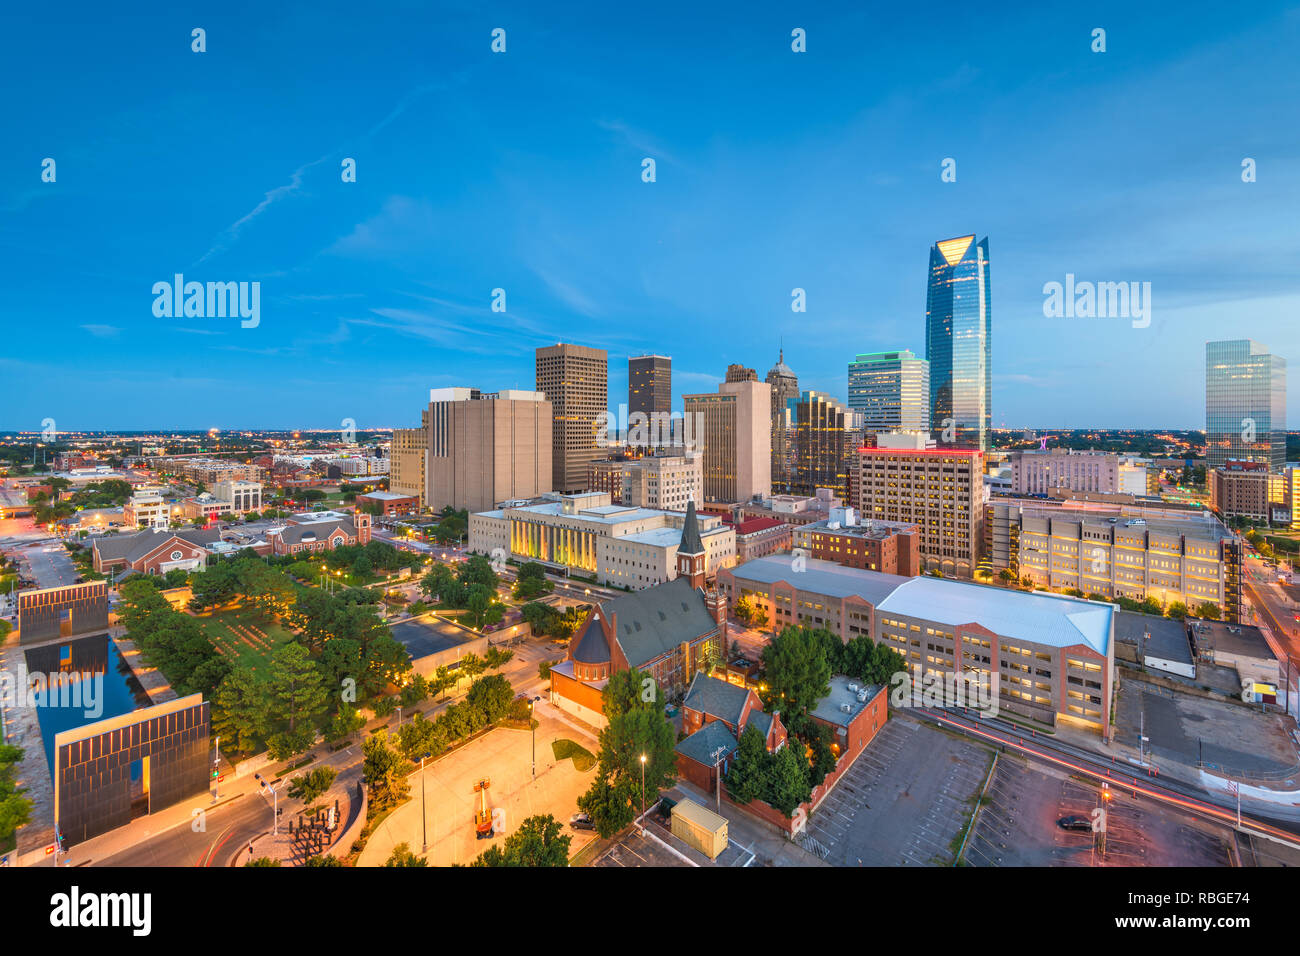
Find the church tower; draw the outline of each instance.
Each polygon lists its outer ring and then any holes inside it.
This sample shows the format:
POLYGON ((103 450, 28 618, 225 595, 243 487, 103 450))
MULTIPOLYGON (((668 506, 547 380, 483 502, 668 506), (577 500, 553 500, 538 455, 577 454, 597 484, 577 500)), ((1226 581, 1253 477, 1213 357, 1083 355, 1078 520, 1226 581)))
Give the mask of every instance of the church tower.
POLYGON ((692 589, 703 589, 705 582, 705 562, 706 550, 700 535, 694 501, 690 500, 688 504, 680 542, 677 552, 677 577, 689 579, 692 589))

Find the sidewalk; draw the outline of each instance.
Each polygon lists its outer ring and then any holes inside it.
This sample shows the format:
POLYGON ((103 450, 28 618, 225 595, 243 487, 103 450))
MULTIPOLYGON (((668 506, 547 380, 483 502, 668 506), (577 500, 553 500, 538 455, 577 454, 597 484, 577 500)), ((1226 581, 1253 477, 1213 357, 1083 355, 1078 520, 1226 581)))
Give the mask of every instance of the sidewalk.
MULTIPOLYGON (((59 866, 75 866, 104 861, 116 854, 183 825, 192 825, 197 819, 248 795, 261 801, 259 782, 250 774, 243 777, 228 777, 218 785, 220 796, 215 802, 211 791, 136 820, 129 824, 74 846, 59 858, 59 866)), ((359 763, 361 759, 360 745, 355 743, 295 770, 290 776, 302 774, 316 767, 329 765, 340 771, 340 777, 344 777, 346 769, 359 763)), ((287 820, 290 813, 286 796, 281 794, 281 806, 287 808, 281 820, 287 820)), ((271 805, 268 800, 266 813, 268 828, 271 822, 271 805)), ((263 774, 267 779, 274 780, 274 774, 263 774)), ((213 864, 224 865, 225 860, 216 860, 213 864)), ((206 819, 203 824, 211 832, 206 819)))

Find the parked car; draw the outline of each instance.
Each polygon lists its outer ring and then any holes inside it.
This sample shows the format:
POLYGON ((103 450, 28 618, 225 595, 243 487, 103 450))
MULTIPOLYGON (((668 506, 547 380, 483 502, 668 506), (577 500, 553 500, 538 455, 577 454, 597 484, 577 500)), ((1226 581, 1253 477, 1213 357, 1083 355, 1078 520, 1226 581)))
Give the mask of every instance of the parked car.
POLYGON ((1093 827, 1091 819, 1081 816, 1071 815, 1060 818, 1057 822, 1058 826, 1067 831, 1084 832, 1092 832, 1093 827))
POLYGON ((595 826, 590 817, 590 815, 584 812, 579 812, 572 815, 570 821, 571 828, 578 830, 596 830, 595 826))

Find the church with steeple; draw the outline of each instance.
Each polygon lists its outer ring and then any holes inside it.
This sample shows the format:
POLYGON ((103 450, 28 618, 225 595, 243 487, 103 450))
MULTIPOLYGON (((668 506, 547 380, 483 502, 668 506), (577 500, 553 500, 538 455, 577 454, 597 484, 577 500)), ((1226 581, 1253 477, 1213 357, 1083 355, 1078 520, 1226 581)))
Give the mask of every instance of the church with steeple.
POLYGON ((676 577, 671 581, 604 601, 594 606, 571 638, 566 659, 551 668, 551 703, 596 727, 604 726, 601 693, 611 675, 634 667, 652 676, 665 700, 685 692, 695 674, 727 659, 727 606, 724 594, 706 581, 706 553, 693 500, 688 505, 676 558, 676 577))

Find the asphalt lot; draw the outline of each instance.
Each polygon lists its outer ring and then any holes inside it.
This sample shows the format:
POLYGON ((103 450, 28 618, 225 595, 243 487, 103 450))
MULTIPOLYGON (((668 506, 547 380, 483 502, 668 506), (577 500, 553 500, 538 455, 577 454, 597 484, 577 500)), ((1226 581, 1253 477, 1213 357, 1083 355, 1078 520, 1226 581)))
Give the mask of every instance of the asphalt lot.
POLYGON ((1170 761, 1195 767, 1202 754, 1206 762, 1241 770, 1271 772, 1284 770, 1296 764, 1295 748, 1284 727, 1285 718, 1279 714, 1266 714, 1239 704, 1174 693, 1168 689, 1134 679, 1125 680, 1119 696, 1116 721, 1116 740, 1137 749, 1139 730, 1150 739, 1144 746, 1157 762, 1170 761))
POLYGON ((805 847, 831 864, 841 866, 920 866, 949 865, 954 858, 953 842, 972 812, 974 799, 985 777, 992 754, 988 748, 951 736, 929 726, 893 715, 807 822, 805 847))
POLYGON ((1153 866, 1224 867, 1233 865, 1231 830, 1158 805, 1151 801, 1117 793, 1106 804, 1108 812, 1105 841, 1089 832, 1066 831, 1056 822, 1067 815, 1091 818, 1092 811, 1103 803, 1100 787, 1054 769, 1034 766, 1012 755, 1000 754, 983 801, 963 854, 963 864, 974 866, 1153 866))

